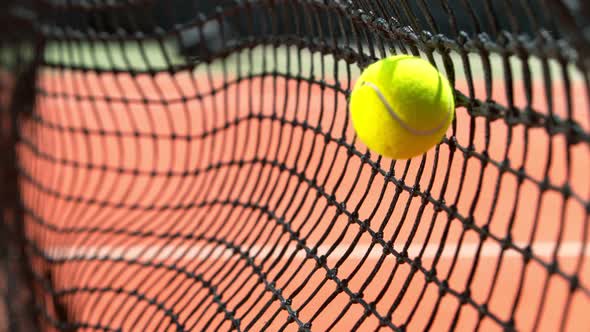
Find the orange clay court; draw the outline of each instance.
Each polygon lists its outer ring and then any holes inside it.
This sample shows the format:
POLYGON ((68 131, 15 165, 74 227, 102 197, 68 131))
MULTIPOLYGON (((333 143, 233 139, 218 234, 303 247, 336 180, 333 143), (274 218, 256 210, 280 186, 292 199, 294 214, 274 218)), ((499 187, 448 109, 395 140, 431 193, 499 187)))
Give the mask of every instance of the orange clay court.
MULTIPOLYGON (((351 329, 356 323, 368 332, 379 328, 380 320, 374 312, 409 331, 450 329, 496 331, 511 320, 517 330, 557 331, 563 320, 566 331, 578 331, 590 325, 590 274, 588 214, 583 204, 590 196, 590 156, 587 144, 572 145, 568 154, 564 135, 549 136, 544 128, 508 127, 503 120, 491 121, 486 141, 486 117, 469 117, 465 105, 457 107, 456 120, 446 137, 455 137, 459 147, 451 150, 449 140, 419 159, 394 162, 370 154, 371 163, 361 162, 366 148, 357 140, 349 123, 345 93, 279 76, 236 81, 234 73, 225 78, 220 73, 139 75, 47 70, 39 78, 40 95, 35 115, 23 125, 20 150, 26 230, 40 255, 33 255, 32 268, 42 276, 51 268, 54 288, 71 321, 86 324, 80 331, 106 326, 126 330, 227 330, 237 318, 242 329, 295 331, 304 322, 315 331, 351 329), (572 194, 567 200, 556 190, 539 191, 546 171, 552 189, 569 182, 572 194), (571 293, 565 276, 579 275, 582 289, 571 293), (384 253, 384 245, 390 240, 397 255, 384 253), (320 263, 305 253, 313 250, 326 261, 320 263), (340 140, 361 150, 350 155, 340 140), (534 258, 525 263, 523 252, 529 246, 534 258), (557 273, 549 275, 547 266, 557 261, 557 273), (511 160, 503 175, 499 170, 503 159, 511 160), (367 316, 363 303, 377 302, 367 316), (483 303, 488 313, 480 322, 478 315, 483 303), (284 305, 270 291, 279 289, 284 305), (473 154, 463 154, 473 139, 473 154), (506 238, 516 246, 501 249, 506 238), (479 235, 485 228, 490 232, 483 242, 479 235), (324 265, 336 272, 329 280, 324 265), (436 267, 430 283, 424 275, 436 267), (297 312, 296 319, 288 320, 289 310, 297 312), (364 223, 349 222, 352 214, 364 223), (362 294, 361 301, 353 301, 354 294, 362 294), (491 162, 483 163, 486 149, 491 162), (420 267, 409 264, 419 257, 420 267), (389 170, 394 180, 384 181, 389 170), (349 292, 338 288, 345 281, 349 292), (525 175, 519 184, 518 169, 525 175)), ((571 87, 573 118, 588 132, 588 102, 582 82, 573 81, 571 87)), ((493 80, 492 95, 486 96, 484 80, 474 81, 474 97, 508 105, 502 80, 493 80)), ((549 114, 543 82, 533 81, 532 108, 543 114, 549 114)), ((555 114, 567 118, 564 89, 556 80, 552 89, 555 114)), ((521 81, 514 81, 514 106, 525 108, 527 104, 521 81)), ((50 316, 60 314, 48 295, 44 303, 50 316)), ((459 78, 454 87, 468 96, 467 82, 459 78)))

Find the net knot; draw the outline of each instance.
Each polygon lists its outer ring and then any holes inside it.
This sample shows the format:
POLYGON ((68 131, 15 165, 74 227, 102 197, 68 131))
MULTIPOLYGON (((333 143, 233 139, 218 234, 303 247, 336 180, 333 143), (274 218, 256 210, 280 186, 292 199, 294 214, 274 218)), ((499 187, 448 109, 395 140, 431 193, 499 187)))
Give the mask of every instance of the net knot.
POLYGON ((525 178, 526 178, 526 171, 524 165, 520 167, 517 172, 517 180, 518 184, 522 184, 523 183, 525 178))
POLYGON ((502 250, 506 250, 510 248, 512 244, 512 236, 509 234, 507 234, 505 238, 500 241, 502 242, 500 242, 502 250))
MULTIPOLYGON (((352 157, 354 155, 355 151, 354 146, 350 145, 347 145, 347 154, 348 158, 352 157)), ((343 144, 345 144, 344 140, 342 139, 343 144)), ((339 143, 340 145, 340 142, 339 143)))
POLYGON ((473 155, 475 151, 475 147, 473 144, 470 144, 464 149, 463 154, 464 158, 467 159, 468 159, 473 156, 473 155))
POLYGON ((324 255, 320 255, 317 260, 316 267, 325 267, 326 265, 327 257, 324 255))
POLYGON ((333 268, 333 269, 328 270, 326 274, 326 278, 330 280, 336 279, 338 270, 337 268, 333 268))
POLYGON ((353 304, 360 303, 364 297, 364 293, 361 291, 357 292, 359 293, 353 293, 353 294, 350 299, 350 300, 353 304))
POLYGON ((312 323, 308 322, 307 322, 303 324, 303 325, 299 327, 298 332, 307 332, 311 331, 312 323))
POLYGON ((525 247, 522 254, 523 254, 523 260, 525 264, 529 262, 533 257, 532 248, 530 244, 525 247))
POLYGON ((411 260, 410 261, 410 265, 412 269, 412 270, 416 271, 420 269, 422 266, 421 262, 421 258, 418 256, 411 260))
POLYGON ((301 240, 297 241, 296 246, 296 251, 304 250, 305 248, 306 243, 305 239, 299 239, 301 240))
POLYGON ((292 231, 290 238, 291 236, 291 240, 296 241, 300 238, 300 234, 299 231, 294 231, 293 233, 292 231))
POLYGON ((395 171, 392 169, 385 174, 385 180, 386 182, 390 182, 395 179, 395 171))
POLYGON ((561 189, 561 192, 565 199, 566 199, 570 198, 572 194, 572 190, 569 184, 567 183, 563 185, 561 189))
POLYGON ((467 303, 470 299, 470 297, 471 293, 469 289, 467 289, 462 292, 462 293, 459 294, 459 299, 461 304, 463 305, 467 303))
POLYGON ((361 161, 364 163, 366 163, 371 160, 371 155, 369 150, 368 150, 362 155, 361 156, 361 161))
POLYGON ((427 283, 429 283, 433 282, 436 278, 437 272, 435 268, 433 267, 425 273, 425 279, 427 283))
POLYGON ((467 230, 472 228, 474 224, 474 218, 473 216, 469 216, 465 218, 463 223, 462 224, 464 230, 467 230))
POLYGON ((318 248, 314 247, 313 248, 307 251, 307 255, 306 256, 308 259, 312 259, 316 257, 317 255, 317 249, 318 248))
POLYGON ((510 318, 505 324, 503 327, 504 331, 507 332, 512 332, 516 331, 514 325, 515 327, 515 323, 514 318, 510 318))
POLYGON ((382 249, 383 255, 387 256, 393 253, 393 242, 390 240, 386 242, 382 249))
POLYGON ((349 223, 353 224, 356 223, 359 219, 359 215, 358 211, 355 211, 351 213, 348 218, 349 223))
POLYGON ((348 286, 349 280, 345 278, 346 279, 342 279, 338 285, 337 291, 340 293, 344 291, 344 290, 348 288, 348 286))
POLYGON ((486 303, 479 305, 477 308, 478 312, 478 316, 480 319, 486 316, 489 312, 488 311, 488 307, 486 303))
MULTIPOLYGON (((383 231, 378 231, 373 235, 372 240, 373 244, 380 243, 384 242, 383 241, 384 233, 383 231)), ((368 221, 366 221, 364 222, 368 225, 369 224, 368 221)))
POLYGON ((450 153, 452 154, 456 151, 457 147, 458 144, 457 139, 455 136, 451 136, 453 137, 447 138, 445 136, 445 140, 449 148, 450 153))
POLYGON ((550 181, 546 176, 539 184, 539 189, 541 193, 542 193, 548 190, 550 186, 550 181))
POLYGON ((445 203, 444 197, 439 200, 435 200, 433 204, 434 204, 434 211, 437 212, 441 212, 443 210, 443 206, 447 205, 445 203))
POLYGON ((444 280, 439 284, 439 294, 441 297, 445 295, 448 291, 449 290, 448 281, 444 280))
MULTIPOLYGON (((489 226, 487 225, 483 225, 485 226, 482 226, 479 233, 479 237, 482 242, 486 240, 489 236, 490 232, 489 231, 489 226)), ((470 217, 471 221, 470 225, 473 225, 473 217, 470 217)))
POLYGON ((367 222, 366 221, 362 221, 358 223, 359 225, 359 232, 363 233, 368 231, 369 230, 369 226, 367 222))
POLYGON ((405 263, 407 261, 408 257, 408 253, 406 249, 405 249, 397 255, 396 259, 397 263, 401 265, 405 263))
POLYGON ((480 45, 480 43, 478 39, 477 38, 473 39, 471 39, 467 33, 468 32, 462 31, 460 31, 457 36, 455 42, 460 46, 464 46, 468 41, 473 43, 476 47, 480 45))
POLYGON ((575 275, 570 278, 570 286, 569 288, 570 292, 573 292, 577 290, 580 286, 580 282, 578 276, 575 275))
POLYGON ((421 188, 419 184, 415 184, 411 189, 410 191, 410 195, 413 197, 415 197, 419 196, 421 189, 421 188))
MULTIPOLYGON (((286 323, 290 323, 289 324, 294 322, 296 317, 297 313, 296 311, 290 311, 288 316, 286 319, 286 323)), ((287 307, 287 305, 283 302, 281 302, 281 307, 284 309, 288 310, 287 307)))

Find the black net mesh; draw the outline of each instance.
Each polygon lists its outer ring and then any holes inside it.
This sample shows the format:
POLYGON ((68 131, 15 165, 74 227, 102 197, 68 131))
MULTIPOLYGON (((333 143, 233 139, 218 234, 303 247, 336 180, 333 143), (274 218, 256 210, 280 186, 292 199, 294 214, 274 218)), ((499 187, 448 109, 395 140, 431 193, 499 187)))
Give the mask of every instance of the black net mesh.
POLYGON ((24 226, 22 209, 20 209, 20 190, 18 182, 19 176, 16 149, 18 138, 17 110, 30 113, 33 107, 35 87, 35 62, 33 54, 34 42, 30 18, 23 11, 19 13, 8 10, 14 1, 5 1, 0 4, 0 154, 0 331, 34 331, 40 329, 34 318, 37 314, 34 309, 33 288, 33 275, 25 249, 24 226))
POLYGON ((2 193, 0 303, 0 326, 16 331, 32 329, 74 331, 286 331, 469 330, 578 331, 590 326, 590 262, 587 245, 590 234, 590 105, 588 7, 583 1, 442 0, 438 1, 334 0, 184 1, 38 0, 2 8, 1 69, 2 193), (455 90, 456 119, 440 144, 422 156, 406 161, 393 161, 369 152, 352 130, 347 109, 350 91, 361 70, 374 61, 400 52, 425 57, 448 77, 455 90))

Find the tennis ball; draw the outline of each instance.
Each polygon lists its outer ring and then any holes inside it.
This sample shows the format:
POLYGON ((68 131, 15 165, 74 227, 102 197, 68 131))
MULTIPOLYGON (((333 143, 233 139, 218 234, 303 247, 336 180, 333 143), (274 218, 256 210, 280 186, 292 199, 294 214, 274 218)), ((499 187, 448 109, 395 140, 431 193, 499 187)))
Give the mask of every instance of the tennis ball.
POLYGON ((452 88, 446 78, 428 62, 418 57, 406 55, 398 55, 383 59, 368 66, 355 84, 350 99, 350 109, 352 124, 359 138, 369 149, 392 159, 409 159, 424 153, 441 141, 454 117, 454 101, 452 88))

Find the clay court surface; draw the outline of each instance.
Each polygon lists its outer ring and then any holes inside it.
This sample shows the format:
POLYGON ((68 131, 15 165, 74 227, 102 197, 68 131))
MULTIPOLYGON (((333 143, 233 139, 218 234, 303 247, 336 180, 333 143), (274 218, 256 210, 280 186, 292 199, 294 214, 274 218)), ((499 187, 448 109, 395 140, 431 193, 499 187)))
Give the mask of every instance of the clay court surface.
MULTIPOLYGON (((478 323, 478 311, 485 302, 490 315, 479 322, 481 331, 496 331, 513 318, 517 330, 557 331, 567 315, 566 331, 577 331, 590 324, 590 272, 588 215, 584 206, 590 198, 590 154, 585 143, 567 147, 563 134, 548 136, 545 128, 509 127, 501 120, 489 123, 489 143, 486 139, 486 118, 477 116, 472 124, 465 107, 457 108, 456 123, 447 136, 455 135, 459 147, 452 152, 448 141, 419 159, 394 162, 371 155, 372 163, 361 163, 366 148, 356 140, 348 119, 344 93, 280 76, 239 80, 230 72, 225 82, 222 73, 187 73, 132 76, 70 71, 45 71, 40 80, 41 94, 35 116, 23 125, 23 144, 19 147, 23 177, 22 185, 28 235, 52 264, 54 286, 71 319, 91 326, 121 327, 125 330, 230 329, 231 318, 240 320, 240 328, 297 331, 298 324, 310 322, 313 331, 348 329, 362 320, 361 330, 373 331, 379 326, 378 314, 411 331, 423 330, 431 320, 433 331, 448 330, 458 314, 457 330, 473 330, 478 323), (288 310, 297 311, 297 321, 288 322, 288 312, 278 300, 272 301, 272 289, 280 289, 288 310), (350 301, 360 291, 366 304, 378 299, 373 313, 362 319, 366 306, 350 301), (570 294, 568 278, 578 274, 583 289, 570 294), (558 190, 567 181, 573 194, 566 200, 558 190), (305 254, 313 250, 326 259, 324 266, 305 254), (397 254, 383 255, 383 243, 391 242, 397 254), (472 134, 474 151, 468 158, 463 152, 472 134), (525 264, 522 253, 529 246, 534 258, 525 264), (337 270, 335 279, 326 280, 326 267, 337 270), (339 139, 361 151, 350 155, 339 139), (549 276, 547 266, 556 261, 557 273, 549 276), (541 194, 540 185, 547 176, 550 188, 541 194), (417 271, 408 263, 420 256, 421 264, 417 271), (482 164, 487 143, 491 163, 482 164), (440 297, 439 289, 446 282, 450 291, 440 297), (424 271, 437 270, 428 284, 424 271), (338 292, 338 285, 347 279, 347 291, 338 292), (506 155, 510 161, 501 174, 500 166, 506 155), (387 171, 394 173, 394 181, 384 181, 387 171), (483 241, 478 234, 489 228, 489 236, 483 241), (461 292, 473 299, 461 304, 461 292), (520 168, 525 175, 519 184, 517 175, 520 168), (371 241, 379 231, 383 241, 371 241), (362 222, 349 222, 356 214, 362 222), (506 239, 514 244, 501 248, 506 239), (464 227, 471 216, 473 224, 464 227)), ((588 133, 588 99, 583 82, 571 82, 573 118, 588 133)), ((535 77, 531 108, 543 114, 549 114, 543 81, 535 77)), ((567 119, 564 85, 556 78, 553 88, 554 113, 567 119)), ((508 104, 504 80, 496 79, 490 97, 503 106, 508 104)), ((528 104, 520 80, 514 80, 514 105, 522 109, 528 104)), ((475 81, 475 98, 486 100, 484 79, 475 81)), ((32 265, 43 276, 50 265, 37 256, 32 265)), ((466 80, 457 79, 456 89, 468 95, 466 80)), ((341 80, 343 90, 353 85, 341 80)), ((47 303, 50 315, 57 310, 47 303)))

